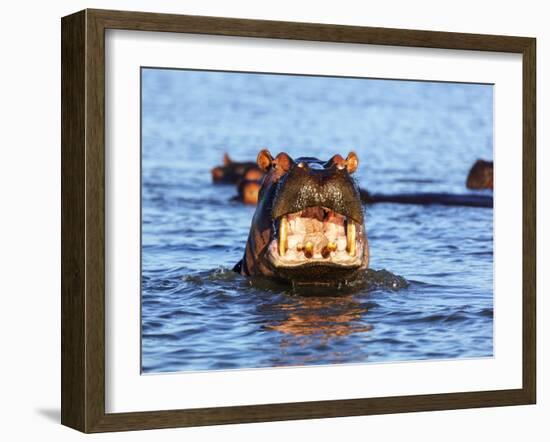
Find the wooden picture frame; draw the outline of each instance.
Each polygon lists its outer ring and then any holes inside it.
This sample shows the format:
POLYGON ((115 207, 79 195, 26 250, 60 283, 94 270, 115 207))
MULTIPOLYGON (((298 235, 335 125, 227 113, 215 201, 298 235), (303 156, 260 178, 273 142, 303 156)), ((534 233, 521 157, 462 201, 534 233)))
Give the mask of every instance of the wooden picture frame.
POLYGON ((61 420, 64 425, 86 432, 98 432, 316 418, 527 404, 536 403, 536 154, 536 69, 536 41, 532 38, 302 23, 99 10, 85 10, 62 18, 62 340, 62 401, 61 420), (522 387, 518 389, 290 403, 108 414, 105 410, 105 73, 105 29, 152 31, 298 40, 517 53, 523 56, 523 323, 522 387))

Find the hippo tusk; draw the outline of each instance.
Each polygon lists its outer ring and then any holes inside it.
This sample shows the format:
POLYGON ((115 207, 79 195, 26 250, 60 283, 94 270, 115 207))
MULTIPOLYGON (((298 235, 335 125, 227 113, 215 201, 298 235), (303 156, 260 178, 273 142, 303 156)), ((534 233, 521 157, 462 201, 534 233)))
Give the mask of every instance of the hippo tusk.
POLYGON ((288 225, 288 221, 286 217, 283 217, 280 222, 279 235, 279 253, 281 256, 285 255, 287 248, 288 225))
POLYGON ((356 252, 356 229, 355 224, 351 221, 350 220, 347 224, 347 251, 351 256, 355 256, 356 252))

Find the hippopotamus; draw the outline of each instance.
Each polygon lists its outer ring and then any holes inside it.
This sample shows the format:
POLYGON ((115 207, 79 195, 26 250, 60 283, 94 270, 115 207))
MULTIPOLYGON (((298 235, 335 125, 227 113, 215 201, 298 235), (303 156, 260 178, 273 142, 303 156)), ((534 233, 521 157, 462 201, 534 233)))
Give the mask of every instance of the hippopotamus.
POLYGON ((326 161, 310 157, 301 157, 294 160, 284 151, 274 157, 265 149, 258 153, 257 164, 265 173, 259 193, 259 197, 242 260, 233 269, 245 276, 260 276, 293 283, 326 285, 350 282, 362 275, 367 268, 369 260, 369 250, 359 189, 352 175, 358 168, 358 156, 352 151, 345 160, 339 153, 326 161))
POLYGON ((493 168, 494 170, 493 162, 480 159, 478 159, 471 168, 468 175, 466 182, 466 187, 470 189, 489 189, 493 190, 493 168))
POLYGON ((258 201, 259 193, 261 186, 261 180, 255 180, 243 179, 238 183, 237 188, 237 195, 231 200, 241 202, 247 205, 256 205, 258 201))
POLYGON ((247 161, 245 162, 234 162, 226 152, 223 159, 223 165, 214 167, 211 171, 213 182, 224 184, 236 184, 248 174, 248 179, 261 179, 263 172, 258 167, 256 163, 247 161))
POLYGON ((365 189, 360 189, 361 200, 366 204, 385 203, 407 204, 422 205, 427 206, 431 205, 454 206, 489 208, 493 208, 493 200, 492 195, 466 194, 459 194, 435 192, 405 193, 390 194, 376 193, 371 193, 365 189))
POLYGON ((231 199, 234 201, 238 201, 248 205, 256 205, 258 201, 258 196, 264 174, 265 173, 256 166, 256 168, 251 168, 244 174, 242 178, 237 184, 237 195, 231 199))

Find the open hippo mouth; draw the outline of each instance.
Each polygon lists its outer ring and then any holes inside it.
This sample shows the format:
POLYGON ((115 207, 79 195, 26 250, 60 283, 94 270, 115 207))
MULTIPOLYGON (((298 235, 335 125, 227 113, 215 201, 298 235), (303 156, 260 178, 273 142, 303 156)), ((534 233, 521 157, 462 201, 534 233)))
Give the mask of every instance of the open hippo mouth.
POLYGON ((287 267, 304 267, 318 266, 355 268, 360 267, 363 261, 364 245, 363 225, 354 220, 327 207, 321 207, 317 206, 281 216, 275 223, 275 235, 269 246, 268 256, 273 266, 279 269, 287 267))

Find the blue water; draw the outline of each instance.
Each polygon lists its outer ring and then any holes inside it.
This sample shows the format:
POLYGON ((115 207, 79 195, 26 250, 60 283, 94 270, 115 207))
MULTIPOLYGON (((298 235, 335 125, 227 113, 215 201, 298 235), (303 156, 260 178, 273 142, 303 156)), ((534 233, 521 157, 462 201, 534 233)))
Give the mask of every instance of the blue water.
POLYGON ((371 258, 367 285, 353 292, 306 297, 285 286, 253 282, 230 271, 242 256, 254 209, 229 200, 236 192, 233 186, 213 185, 209 170, 220 163, 225 151, 238 160, 253 160, 261 148, 268 147, 274 155, 282 150, 293 156, 316 156, 326 160, 334 154, 356 150, 361 161, 355 177, 361 186, 373 192, 465 192, 466 173, 477 158, 492 159, 493 87, 485 85, 146 69, 142 69, 142 371, 146 373, 344 363, 358 363, 489 357, 493 355, 493 209, 380 204, 365 208, 371 258))

